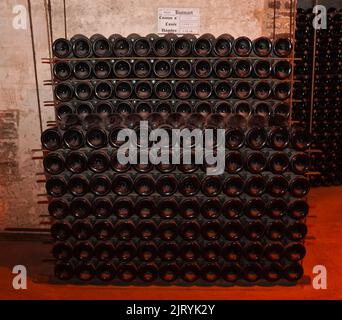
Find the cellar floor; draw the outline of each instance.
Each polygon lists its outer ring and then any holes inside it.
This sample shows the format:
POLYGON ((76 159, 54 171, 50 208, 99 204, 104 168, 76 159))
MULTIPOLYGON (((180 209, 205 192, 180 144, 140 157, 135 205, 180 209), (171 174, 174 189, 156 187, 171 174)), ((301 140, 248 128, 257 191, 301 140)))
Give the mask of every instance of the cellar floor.
POLYGON ((151 286, 147 287, 96 285, 78 285, 72 284, 64 285, 47 283, 47 274, 51 273, 52 264, 42 262, 42 257, 47 256, 49 246, 36 241, 0 241, 0 299, 143 299, 147 300, 152 299, 215 299, 222 300, 245 299, 342 299, 342 230, 342 187, 334 187, 330 188, 320 188, 312 190, 309 199, 311 211, 307 221, 309 232, 306 243, 307 255, 304 261, 305 276, 302 281, 295 286, 257 286, 243 287, 239 286, 227 287, 178 287, 174 286, 164 287, 151 286), (12 271, 13 265, 23 264, 27 267, 28 277, 27 290, 13 290, 12 283, 13 276, 12 271), (327 269, 327 290, 317 290, 312 287, 312 280, 314 276, 312 270, 315 265, 324 265, 327 269))

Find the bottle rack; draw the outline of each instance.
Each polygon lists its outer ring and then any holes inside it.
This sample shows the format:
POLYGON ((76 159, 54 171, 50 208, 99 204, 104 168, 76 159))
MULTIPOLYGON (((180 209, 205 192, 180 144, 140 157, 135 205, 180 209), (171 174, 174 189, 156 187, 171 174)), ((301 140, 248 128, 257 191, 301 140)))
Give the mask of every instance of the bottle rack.
MULTIPOLYGON (((121 217, 113 210, 108 218, 98 217, 92 213, 84 219, 69 211, 75 200, 84 199, 90 201, 94 207, 94 201, 103 198, 89 191, 83 196, 73 194, 68 190, 60 197, 53 194, 48 186, 50 181, 61 175, 65 176, 67 187, 71 177, 83 173, 73 173, 66 168, 58 173, 45 172, 48 199, 53 231, 56 226, 64 223, 76 229, 73 225, 77 223, 88 222, 94 226, 98 223, 108 223, 114 226, 114 236, 108 234, 103 238, 98 234, 87 239, 65 238, 55 239, 53 253, 57 259, 56 244, 63 244, 65 250, 72 256, 58 260, 55 265, 55 274, 65 280, 80 282, 91 280, 96 283, 108 283, 144 285, 153 284, 206 285, 211 284, 226 285, 283 284, 288 285, 296 283, 303 276, 302 261, 305 254, 304 240, 306 233, 306 217, 308 213, 306 202, 307 189, 301 194, 296 194, 293 186, 277 196, 266 188, 259 196, 246 193, 246 186, 241 189, 242 195, 228 193, 221 190, 216 194, 203 194, 203 184, 197 194, 188 197, 178 190, 175 194, 166 197, 154 192, 147 196, 141 196, 135 192, 124 196, 117 193, 115 188, 108 193, 113 204, 120 200, 129 199, 137 211, 138 200, 152 200, 159 209, 149 220, 161 228, 160 223, 176 223, 178 236, 172 241, 166 241, 160 235, 152 239, 142 237, 137 228, 131 240, 118 237, 117 228, 120 222, 129 222, 138 225, 145 221, 135 213, 130 216, 121 217), (180 204, 188 200, 199 201, 201 208, 206 202, 221 203, 218 217, 207 217, 202 213, 188 219, 178 215, 167 217, 161 216, 160 203, 173 199, 180 204), (143 259, 138 255, 128 262, 123 258, 118 258, 122 244, 133 244, 136 248, 152 242, 161 250, 160 246, 170 244, 178 246, 179 251, 175 260, 166 260, 157 255, 152 263, 143 259), (232 224, 239 221, 245 227, 258 222, 269 231, 259 238, 251 238, 247 231, 238 239, 228 238, 221 229, 217 238, 208 239, 203 233, 204 226, 213 223, 217 225, 232 224), (102 240, 111 242, 115 248, 116 257, 109 260, 114 269, 110 269, 106 262, 80 256, 80 245, 85 244, 84 251, 95 250, 102 240), (196 239, 186 238, 183 226, 189 223, 199 224, 201 231, 197 240, 201 254, 194 261, 183 255, 186 246, 193 243, 196 239), (238 211, 241 217, 235 220, 224 215, 222 210, 225 203, 234 200, 242 201, 242 207, 238 211), (268 207, 259 217, 248 217, 246 211, 251 201, 259 201, 268 207), (66 216, 58 217, 53 215, 52 204, 61 199, 66 202, 68 208, 66 216), (273 261, 265 257, 271 245, 274 251, 281 250, 281 258, 273 261), (283 205, 282 210, 274 210, 281 215, 272 217, 269 206, 278 201, 283 205), (272 238, 270 229, 273 224, 283 229, 281 238, 272 238), (222 251, 230 252, 229 257, 234 256, 240 250, 239 242, 242 248, 240 261, 226 259, 222 251), (161 280, 161 275, 172 275, 176 269, 177 279, 161 280), (69 271, 73 273, 72 280, 65 276, 69 271), (135 278, 125 282, 125 276, 131 277, 133 273, 135 278), (110 270, 115 270, 114 280, 110 275, 110 270), (294 211, 293 203, 301 205, 294 211), (252 253, 250 258, 245 258, 248 252, 252 253), (97 280, 99 276, 103 281, 97 280), (206 255, 207 249, 210 255, 206 255), (221 251, 217 256, 217 250, 221 251)), ((290 106, 287 125, 270 125, 276 119, 271 116, 264 118, 271 123, 263 129, 268 135, 274 129, 284 131, 287 141, 279 151, 292 157, 304 154, 307 146, 299 146, 297 136, 303 134, 292 119, 292 103, 297 101, 292 95, 295 80, 293 71, 289 79, 291 95, 285 100, 290 106)), ((61 139, 61 144, 55 148, 43 147, 43 155, 44 161, 59 153, 67 156, 76 151, 86 152, 89 157, 98 150, 111 157, 116 148, 109 144, 105 144, 95 151, 89 143, 82 144, 79 149, 74 151, 65 147, 66 132, 71 128, 62 120, 57 118, 56 122, 49 122, 48 127, 56 134, 52 140, 61 139)), ((203 57, 145 57, 75 58, 55 59, 52 54, 52 30, 50 1, 45 0, 45 5, 50 57, 42 59, 43 63, 51 65, 51 80, 47 80, 44 84, 51 85, 54 90, 59 81, 55 81, 53 67, 56 63, 63 61, 67 62, 107 60, 112 62, 118 59, 199 60, 203 57)), ((290 165, 285 173, 275 173, 270 171, 269 167, 265 167, 261 174, 248 172, 245 161, 241 172, 232 173, 226 172, 220 179, 224 180, 241 175, 244 185, 249 177, 284 178, 290 185, 293 180, 312 174, 307 168, 299 174, 290 165)), ((156 180, 163 176, 175 176, 179 179, 194 176, 204 179, 205 175, 200 171, 185 173, 180 170, 169 173, 162 173, 154 168, 148 175, 156 180)), ((293 44, 296 19, 296 1, 291 1, 290 36, 293 44)), ((253 152, 252 148, 245 141, 238 150, 227 147, 228 155, 236 151, 241 155, 253 152)), ((268 158, 276 152, 269 144, 271 138, 267 138, 259 150, 268 158)), ((295 58, 293 49, 291 55, 284 58, 270 57, 262 58, 270 61, 285 60, 292 64, 299 59, 295 58)), ((108 117, 103 114, 101 128, 109 138, 112 128, 107 126, 108 117)), ((113 179, 124 174, 111 168, 105 171, 113 179)), ((45 106, 56 107, 61 104, 54 95, 54 100, 45 102, 45 106)), ((134 179, 146 174, 129 169, 125 174, 130 174, 134 179)), ((221 115, 224 119, 226 132, 230 131, 229 120, 234 116, 221 115)), ((79 127, 86 137, 90 134, 81 119, 79 127)), ((201 115, 204 119, 204 127, 209 124, 210 114, 201 115)), ((86 170, 87 178, 91 179, 99 173, 86 170)), ((253 128, 239 129, 245 138, 253 128)), ((181 80, 202 80, 194 77, 184 79, 172 78, 172 81, 181 80)), ((217 57, 206 57, 213 62, 223 58, 217 57)), ((246 57, 229 57, 228 60, 246 59, 246 57)), ((239 80, 252 82, 258 79, 246 78, 239 80)), ((123 100, 136 103, 138 98, 123 100)), ((65 38, 67 38, 67 25, 65 16, 65 38)), ((46 130, 41 137, 43 145, 45 140, 46 130)), ((248 60, 261 59, 249 55, 248 60)), ((123 80, 109 78, 99 81, 123 80)), ((163 122, 167 121, 168 116, 163 114, 163 122)), ((175 105, 176 99, 171 99, 171 105, 175 105)), ((190 115, 184 114, 185 123, 190 115)), ((266 81, 281 81, 267 78, 266 81)), ((236 82, 237 77, 228 79, 236 82)), ((193 106, 196 99, 190 99, 193 106)), ((52 277, 51 281, 61 282, 52 277)), ((201 102, 215 101, 206 99, 201 102)), ((275 235, 280 230, 274 229, 275 235)), ((211 80, 216 78, 207 78, 203 80, 211 80)), ((307 179, 301 179, 304 184, 307 179)))
POLYGON ((314 16, 312 8, 305 11, 299 8, 297 14, 296 57, 302 59, 295 62, 295 77, 301 81, 294 84, 296 98, 302 101, 294 103, 294 119, 301 122, 309 129, 313 139, 311 158, 311 170, 321 173, 310 177, 312 186, 330 186, 342 184, 341 161, 341 146, 340 142, 341 136, 339 126, 341 122, 341 67, 339 63, 341 52, 339 46, 338 23, 341 24, 341 20, 335 22, 334 17, 341 16, 341 11, 328 10, 327 30, 317 30, 313 28, 312 23, 314 16), (330 50, 330 58, 324 59, 330 50))

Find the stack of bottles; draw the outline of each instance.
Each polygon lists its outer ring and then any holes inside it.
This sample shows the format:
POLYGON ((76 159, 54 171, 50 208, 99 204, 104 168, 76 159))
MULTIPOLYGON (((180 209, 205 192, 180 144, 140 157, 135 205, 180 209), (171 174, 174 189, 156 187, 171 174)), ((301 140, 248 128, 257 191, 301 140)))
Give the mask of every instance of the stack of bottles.
MULTIPOLYGON (((226 34, 216 38, 207 34, 200 37, 168 35, 164 37, 132 35, 126 38, 114 35, 107 39, 99 34, 89 38, 79 35, 69 40, 59 39, 54 42, 54 88, 58 126, 43 131, 44 165, 47 179, 46 188, 49 198, 49 213, 53 220, 51 231, 54 242, 52 253, 56 260, 55 275, 62 280, 76 279, 89 281, 96 278, 108 282, 193 284, 248 282, 297 282, 303 275, 302 260, 305 255, 304 239, 307 232, 305 221, 308 211, 306 197, 309 191, 309 183, 305 175, 309 169, 309 158, 306 152, 310 145, 310 138, 306 130, 298 126, 288 127, 290 108, 292 66, 290 56, 293 44, 284 37, 273 41, 263 37, 252 41, 246 37, 234 39, 226 34), (151 164, 121 164, 117 152, 124 142, 118 139, 118 132, 124 128, 136 130, 139 146, 145 144, 138 125, 142 120, 147 121, 149 130, 163 128, 171 135, 172 129, 200 130, 205 137, 207 129, 222 129, 225 133, 225 163, 224 174, 207 176, 208 163, 197 164, 191 151, 191 164, 151 164)), ((175 151, 170 148, 170 160, 175 151)), ((180 152, 179 159, 186 157, 180 152)), ((212 144, 217 147, 215 139, 212 144)))
POLYGON ((299 8, 297 16, 297 24, 295 54, 300 60, 296 61, 295 72, 295 78, 299 81, 294 84, 294 98, 300 101, 293 104, 293 119, 302 123, 312 132, 312 149, 320 151, 311 153, 311 171, 319 171, 320 175, 311 175, 311 185, 316 186, 323 186, 340 185, 342 181, 342 155, 341 132, 342 110, 341 106, 342 64, 341 33, 342 18, 341 13, 335 9, 328 10, 327 29, 316 30, 316 36, 312 22, 315 16, 310 8, 307 12, 299 8))

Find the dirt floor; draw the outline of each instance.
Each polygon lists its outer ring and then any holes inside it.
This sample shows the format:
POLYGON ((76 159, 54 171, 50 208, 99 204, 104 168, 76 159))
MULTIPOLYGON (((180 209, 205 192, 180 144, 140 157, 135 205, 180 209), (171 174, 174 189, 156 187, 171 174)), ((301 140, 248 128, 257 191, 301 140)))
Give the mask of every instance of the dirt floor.
POLYGON ((309 199, 311 211, 307 221, 309 232, 306 242, 307 255, 304 261, 305 276, 302 281, 295 286, 280 286, 264 287, 260 286, 244 287, 239 286, 227 287, 180 287, 176 286, 164 287, 151 286, 145 287, 128 286, 82 285, 69 284, 65 285, 46 283, 46 275, 51 273, 52 264, 42 262, 42 257, 47 256, 49 245, 43 245, 39 242, 7 241, 0 241, 0 299, 147 299, 193 299, 207 299, 230 300, 237 299, 342 299, 342 248, 341 244, 342 240, 342 187, 334 187, 332 188, 320 188, 312 190, 309 199), (12 271, 13 265, 22 264, 28 266, 28 274, 29 278, 27 290, 14 290, 12 286, 13 276, 12 271), (312 281, 314 275, 312 271, 315 265, 324 265, 327 269, 327 290, 317 290, 313 288, 312 281))

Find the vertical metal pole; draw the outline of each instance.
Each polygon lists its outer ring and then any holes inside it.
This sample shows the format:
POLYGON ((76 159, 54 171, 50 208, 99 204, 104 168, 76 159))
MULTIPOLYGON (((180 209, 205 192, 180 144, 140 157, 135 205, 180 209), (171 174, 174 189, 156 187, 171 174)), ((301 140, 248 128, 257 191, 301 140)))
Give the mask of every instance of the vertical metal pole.
POLYGON ((293 0, 291 0, 290 3, 290 37, 292 40, 292 34, 293 28, 292 23, 293 25, 293 9, 296 10, 296 8, 293 8, 293 0))
POLYGON ((50 67, 51 67, 52 51, 51 53, 52 47, 52 40, 50 30, 49 24, 49 20, 48 7, 47 0, 44 0, 45 15, 46 23, 47 35, 48 43, 48 47, 50 63, 50 67))
POLYGON ((275 39, 276 31, 276 0, 274 0, 273 3, 274 8, 272 9, 274 9, 273 14, 273 40, 275 39))
POLYGON ((51 0, 48 0, 48 12, 50 24, 49 25, 50 28, 51 42, 53 42, 53 28, 52 15, 51 11, 52 13, 52 9, 51 0))
MULTIPOLYGON (((52 85, 52 89, 54 88, 53 83, 53 69, 52 65, 53 61, 52 52, 52 42, 53 42, 52 38, 51 29, 52 31, 50 18, 51 14, 49 14, 49 8, 47 0, 44 0, 45 11, 46 25, 47 34, 48 40, 48 44, 49 60, 50 70, 52 85)), ((54 106, 56 105, 56 100, 53 92, 53 96, 54 106)))
POLYGON ((39 91, 38 76, 37 71, 36 54, 34 36, 33 27, 32 10, 31 5, 31 1, 29 0, 27 2, 29 15, 30 25, 31 43, 32 47, 33 63, 34 67, 35 83, 37 99, 38 109, 39 120, 40 128, 40 133, 42 133, 43 129, 42 118, 41 105, 39 91))
POLYGON ((291 7, 293 7, 293 11, 292 9, 293 14, 291 28, 290 35, 291 33, 291 41, 293 46, 292 50, 291 59, 292 71, 290 84, 291 86, 290 105, 290 127, 292 127, 292 118, 293 100, 294 80, 294 72, 295 52, 295 41, 296 21, 296 16, 297 0, 291 0, 291 7))
MULTIPOLYGON (((314 91, 315 79, 315 75, 316 55, 316 49, 317 31, 315 27, 314 29, 314 35, 313 46, 313 50, 312 55, 313 53, 312 66, 311 90, 310 103, 310 114, 309 131, 311 135, 312 133, 313 117, 314 97, 314 91)), ((318 0, 315 0, 315 5, 319 4, 318 3, 318 0)))
POLYGON ((63 0, 63 4, 64 18, 64 27, 65 35, 65 39, 67 39, 67 26, 66 11, 66 0, 63 0))

